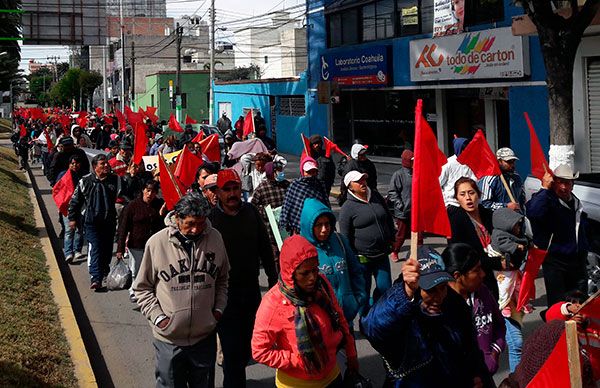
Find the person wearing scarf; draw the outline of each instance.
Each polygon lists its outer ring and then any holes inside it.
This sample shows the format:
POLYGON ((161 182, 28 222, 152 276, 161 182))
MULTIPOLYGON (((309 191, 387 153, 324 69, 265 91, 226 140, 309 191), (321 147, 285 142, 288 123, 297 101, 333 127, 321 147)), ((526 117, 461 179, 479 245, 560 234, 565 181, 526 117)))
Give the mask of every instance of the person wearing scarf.
POLYGON ((285 240, 281 250, 280 261, 281 269, 279 283, 272 287, 263 298, 257 313, 252 340, 252 355, 256 361, 276 369, 276 386, 280 388, 307 388, 342 387, 341 372, 336 359, 337 350, 343 347, 346 352, 349 373, 358 373, 358 363, 355 342, 341 308, 329 283, 323 275, 319 274, 318 261, 318 254, 315 247, 302 236, 294 235, 285 240))

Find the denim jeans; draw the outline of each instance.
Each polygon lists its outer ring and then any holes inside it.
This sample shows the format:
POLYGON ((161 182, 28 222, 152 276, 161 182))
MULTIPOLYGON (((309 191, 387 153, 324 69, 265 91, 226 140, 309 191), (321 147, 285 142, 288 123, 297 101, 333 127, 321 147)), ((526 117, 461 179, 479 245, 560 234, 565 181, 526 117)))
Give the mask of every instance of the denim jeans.
POLYGON ((85 236, 89 243, 89 271, 92 282, 102 282, 103 278, 107 276, 109 272, 109 268, 112 257, 113 242, 115 231, 115 223, 109 223, 93 224, 87 223, 84 225, 85 236))
POLYGON ((144 253, 144 249, 133 249, 127 248, 129 253, 129 267, 131 271, 132 275, 132 283, 129 292, 132 296, 134 294, 133 289, 133 283, 139 270, 144 253))
POLYGON ((523 343, 523 338, 522 329, 520 325, 514 320, 509 318, 504 318, 506 326, 506 342, 508 347, 509 363, 510 372, 513 373, 521 360, 522 347, 523 343))
POLYGON ((67 217, 63 216, 61 219, 63 224, 64 230, 63 250, 65 258, 70 255, 74 255, 81 252, 83 248, 83 244, 84 240, 81 228, 79 225, 76 228, 72 229, 69 226, 69 221, 67 217))
POLYGON ((371 297, 366 299, 365 304, 360 308, 359 313, 361 317, 366 316, 371 306, 376 303, 380 296, 384 294, 392 286, 390 262, 386 253, 379 258, 373 259, 366 263, 360 263, 365 280, 366 293, 369 297, 371 293, 372 278, 375 278, 375 288, 371 297))

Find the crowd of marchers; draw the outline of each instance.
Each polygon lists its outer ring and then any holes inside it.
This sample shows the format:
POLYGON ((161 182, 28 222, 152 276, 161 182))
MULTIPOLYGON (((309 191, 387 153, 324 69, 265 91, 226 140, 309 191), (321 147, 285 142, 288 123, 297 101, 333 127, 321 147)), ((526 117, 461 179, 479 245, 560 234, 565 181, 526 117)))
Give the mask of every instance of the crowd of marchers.
POLYGON ((306 138, 297 180, 286 180, 287 159, 278 153, 261 116, 254 117, 253 133, 246 133, 243 115, 234 125, 224 113, 216 125, 223 134, 223 151, 217 161, 207 157, 192 124, 179 133, 145 116, 145 155, 165 155, 185 149, 202 159, 193 179, 170 207, 166 201, 166 183, 159 172, 133 160, 136 130, 129 122, 98 110, 85 115, 86 121, 69 111, 56 109, 47 113, 15 111, 13 144, 23 170, 39 164, 52 187, 59 209, 65 261, 87 260, 92 291, 103 290, 112 260, 126 260, 132 274, 130 301, 137 304, 153 330, 157 387, 215 387, 215 363, 223 366, 223 387, 246 387, 246 367, 252 359, 276 370, 276 387, 332 387, 369 386, 355 344, 356 335, 363 335, 379 354, 386 370, 384 387, 493 387, 501 353, 508 352, 510 375, 501 383, 501 387, 526 387, 550 355, 564 328, 553 321, 575 320, 589 339, 580 351, 584 386, 593 386, 600 378, 600 343, 597 332, 588 328, 579 307, 588 297, 586 216, 580 200, 572 193, 578 173, 566 164, 545 173, 541 189, 526 202, 522 179, 516 171, 517 155, 508 147, 495 152, 502 175, 477 178, 469 168, 456 160, 470 141, 466 138, 454 138, 454 153, 443 168, 439 180, 453 235, 441 252, 425 245, 421 234, 416 257, 406 257, 401 250, 411 235, 411 195, 414 154, 407 142, 399 169, 392 175, 387 192, 378 189, 377 170, 367 147, 356 140, 347 156, 320 134, 306 138), (530 249, 546 250, 543 269, 548 309, 518 303, 520 286, 530 249), (540 312, 545 323, 527 338, 523 338, 523 316, 540 312), (340 178, 339 212, 331 210, 330 196, 337 174, 340 178), (258 281, 261 268, 268 278, 269 291, 262 295, 258 281), (399 278, 392 280, 391 265, 402 265, 399 278))

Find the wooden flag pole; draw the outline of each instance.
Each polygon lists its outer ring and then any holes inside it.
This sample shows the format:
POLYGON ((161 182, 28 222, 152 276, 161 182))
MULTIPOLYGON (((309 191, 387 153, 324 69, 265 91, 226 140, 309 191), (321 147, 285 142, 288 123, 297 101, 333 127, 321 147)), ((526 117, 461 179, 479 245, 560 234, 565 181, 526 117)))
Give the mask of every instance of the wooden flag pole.
POLYGON ((517 203, 511 190, 503 174, 500 174, 500 178, 505 189, 510 198, 511 202, 517 203))
POLYGON ((163 161, 166 168, 166 171, 169 176, 169 177, 173 183, 176 190, 180 198, 184 196, 183 195, 175 178, 173 175, 173 173, 167 164, 165 159, 162 153, 158 153, 159 157, 161 157, 163 161))
POLYGON ((418 239, 418 232, 411 232, 410 249, 410 254, 409 258, 412 258, 417 259, 418 239))
POLYGON ((301 141, 303 145, 304 150, 307 156, 311 156, 310 152, 309 151, 306 147, 306 144, 304 140, 304 135, 301 133, 300 132, 301 141))
POLYGON ((565 326, 568 358, 570 379, 570 386, 573 388, 578 388, 582 387, 582 379, 578 336, 577 329, 577 324, 575 321, 571 320, 565 322, 565 326))

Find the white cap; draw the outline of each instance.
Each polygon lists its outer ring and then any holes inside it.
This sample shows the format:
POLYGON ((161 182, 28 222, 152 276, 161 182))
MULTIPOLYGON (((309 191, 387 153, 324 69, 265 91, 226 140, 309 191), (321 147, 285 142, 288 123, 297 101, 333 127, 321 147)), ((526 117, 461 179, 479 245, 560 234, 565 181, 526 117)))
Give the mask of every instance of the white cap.
POLYGON ((367 146, 365 146, 361 144, 354 144, 351 149, 351 156, 353 159, 357 159, 359 154, 360 154, 367 151, 367 146))
POLYGON ((513 150, 507 147, 504 147, 497 150, 496 155, 497 159, 504 160, 504 161, 519 160, 519 159, 516 155, 513 150))
POLYGON ((317 164, 313 161, 309 160, 310 161, 306 161, 303 165, 303 171, 306 172, 316 169, 318 169, 318 168, 317 164))
POLYGON ((354 170, 352 170, 345 175, 344 180, 344 184, 347 188, 351 182, 356 182, 360 180, 364 177, 366 177, 369 175, 366 173, 362 173, 358 171, 354 170))

